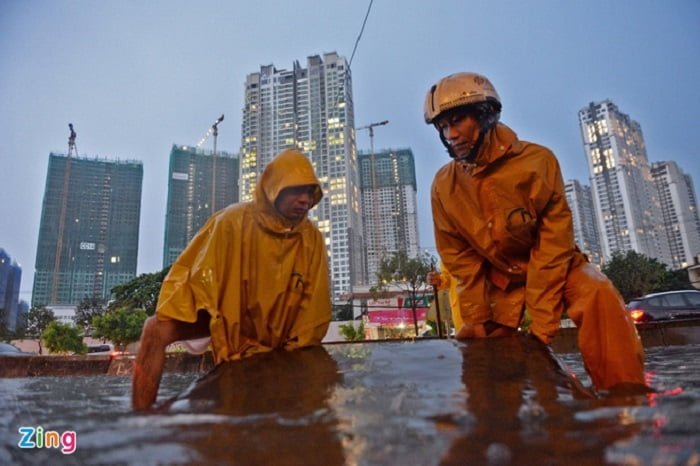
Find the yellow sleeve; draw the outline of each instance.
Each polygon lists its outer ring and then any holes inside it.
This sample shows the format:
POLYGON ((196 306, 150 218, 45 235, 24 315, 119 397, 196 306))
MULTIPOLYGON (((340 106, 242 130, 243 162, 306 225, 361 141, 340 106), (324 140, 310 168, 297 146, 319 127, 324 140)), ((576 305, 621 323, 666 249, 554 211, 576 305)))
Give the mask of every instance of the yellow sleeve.
POLYGON ((532 191, 540 221, 536 246, 531 250, 526 281, 526 307, 532 318, 531 331, 545 342, 549 342, 559 329, 561 315, 563 311, 563 292, 570 263, 575 249, 573 235, 572 216, 565 197, 564 185, 557 161, 553 155, 544 161, 541 177, 532 191))
POLYGON ((287 344, 284 348, 289 350, 302 347, 320 344, 326 334, 331 318, 331 306, 329 276, 326 251, 322 235, 316 230, 314 234, 314 244, 310 270, 312 274, 305 286, 304 295, 300 304, 299 312, 292 326, 287 344))
POLYGON ((431 198, 436 244, 440 256, 443 263, 456 282, 457 295, 459 299, 459 310, 464 323, 474 325, 483 323, 490 319, 490 307, 488 303, 487 288, 485 272, 485 259, 463 238, 459 235, 446 214, 437 193, 437 189, 434 183, 432 190, 431 198))
POLYGON ((221 236, 216 225, 216 218, 211 218, 191 241, 172 266, 162 285, 156 310, 156 314, 160 320, 171 319, 188 322, 196 322, 198 310, 206 309, 213 315, 219 312, 217 307, 220 285, 218 280, 220 275, 218 268, 225 254, 225 245, 221 240, 221 236))

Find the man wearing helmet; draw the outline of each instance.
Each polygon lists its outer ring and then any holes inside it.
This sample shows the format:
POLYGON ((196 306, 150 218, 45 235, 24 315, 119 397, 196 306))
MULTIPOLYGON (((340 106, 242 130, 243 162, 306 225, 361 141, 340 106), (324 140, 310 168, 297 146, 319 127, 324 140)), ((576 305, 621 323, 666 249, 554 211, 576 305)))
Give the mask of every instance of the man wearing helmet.
POLYGON ((514 335, 526 308, 532 319, 530 332, 545 344, 549 344, 559 329, 561 315, 565 309, 578 328, 578 342, 586 368, 597 389, 644 388, 642 347, 638 334, 619 294, 610 281, 590 263, 574 244, 571 212, 567 204, 559 164, 553 153, 543 146, 519 140, 512 130, 500 122, 501 101, 494 87, 486 77, 475 73, 458 73, 446 77, 430 88, 425 101, 425 122, 434 125, 452 160, 437 172, 432 187, 431 198, 437 249, 444 264, 458 282, 459 307, 464 324, 458 332, 458 339, 514 335))

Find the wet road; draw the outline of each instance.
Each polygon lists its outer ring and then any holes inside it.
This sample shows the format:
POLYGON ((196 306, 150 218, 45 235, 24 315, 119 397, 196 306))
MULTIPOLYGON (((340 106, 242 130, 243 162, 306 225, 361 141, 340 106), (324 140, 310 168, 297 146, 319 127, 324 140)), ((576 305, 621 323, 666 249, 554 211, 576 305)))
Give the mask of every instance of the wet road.
MULTIPOLYGON (((519 339, 465 343, 431 340, 408 342, 334 345, 289 353, 274 353, 228 365, 192 385, 193 374, 165 375, 159 399, 173 397, 189 385, 191 389, 162 406, 159 412, 143 415, 129 412, 130 379, 115 376, 11 379, 0 380, 0 444, 0 464, 365 464, 607 464, 699 464, 700 452, 700 344, 647 350, 647 378, 658 393, 618 398, 592 398, 538 347, 519 339), (55 448, 19 449, 19 428, 40 426, 46 431, 76 431, 76 452, 66 456, 55 448)), ((587 379, 575 355, 559 355, 585 385, 587 379)))

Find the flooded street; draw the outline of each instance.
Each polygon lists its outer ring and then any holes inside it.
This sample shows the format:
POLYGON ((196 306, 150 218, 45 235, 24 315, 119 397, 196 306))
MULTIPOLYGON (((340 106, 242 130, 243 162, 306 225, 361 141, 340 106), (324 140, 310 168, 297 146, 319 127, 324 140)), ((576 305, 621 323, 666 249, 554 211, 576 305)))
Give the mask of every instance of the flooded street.
MULTIPOLYGON (((590 398, 563 374, 548 366, 546 356, 526 346, 524 359, 512 351, 435 340, 429 341, 356 345, 328 345, 323 349, 268 355, 262 365, 245 361, 220 370, 194 385, 196 374, 165 374, 158 400, 172 399, 162 411, 144 415, 130 412, 130 377, 107 376, 1 379, 0 385, 0 464, 417 464, 597 464, 700 464, 700 345, 650 348, 646 354, 646 377, 657 393, 617 398, 590 398), (20 448, 23 428, 41 432, 75 432, 74 451, 68 455, 60 452, 70 447, 70 436, 58 447, 20 448)), ((584 385, 589 383, 577 354, 558 355, 584 385)))

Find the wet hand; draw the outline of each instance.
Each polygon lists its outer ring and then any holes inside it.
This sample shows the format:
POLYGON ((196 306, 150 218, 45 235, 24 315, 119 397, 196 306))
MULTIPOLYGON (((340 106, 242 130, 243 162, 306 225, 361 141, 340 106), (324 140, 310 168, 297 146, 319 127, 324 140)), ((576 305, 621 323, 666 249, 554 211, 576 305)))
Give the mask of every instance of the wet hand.
POLYGON ((478 324, 474 325, 468 324, 463 324, 457 333, 456 336, 457 339, 482 338, 485 338, 487 335, 483 324, 478 324))

